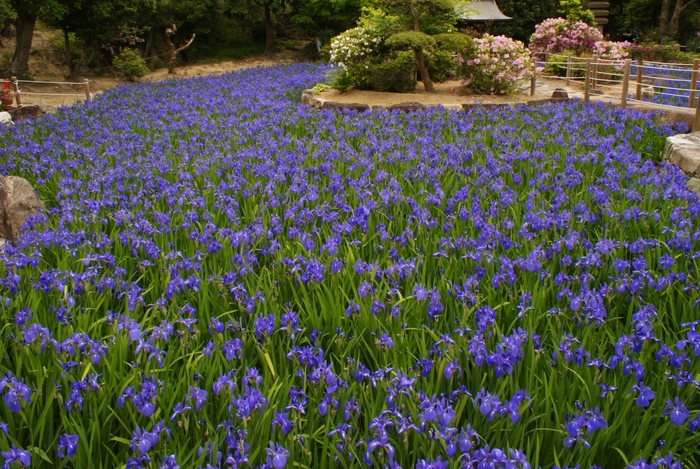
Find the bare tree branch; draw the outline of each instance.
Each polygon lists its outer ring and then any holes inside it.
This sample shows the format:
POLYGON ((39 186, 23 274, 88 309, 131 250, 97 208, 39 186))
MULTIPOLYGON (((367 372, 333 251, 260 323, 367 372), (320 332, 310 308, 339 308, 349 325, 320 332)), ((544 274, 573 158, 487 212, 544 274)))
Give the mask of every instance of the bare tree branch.
POLYGON ((176 56, 178 53, 191 45, 195 38, 195 32, 192 36, 188 42, 182 46, 178 48, 175 47, 171 40, 171 36, 176 33, 177 29, 176 24, 171 24, 171 27, 165 29, 165 33, 166 41, 169 51, 170 55, 168 67, 168 74, 174 74, 176 56))

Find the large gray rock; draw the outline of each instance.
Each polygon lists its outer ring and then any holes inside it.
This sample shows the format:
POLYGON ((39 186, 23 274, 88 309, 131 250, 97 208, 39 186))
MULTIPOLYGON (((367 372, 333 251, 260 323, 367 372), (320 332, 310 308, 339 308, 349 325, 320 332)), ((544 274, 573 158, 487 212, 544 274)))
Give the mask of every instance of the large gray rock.
POLYGON ((700 179, 696 178, 689 178, 687 182, 687 185, 688 189, 700 195, 700 179))
POLYGON ((0 177, 0 238, 9 239, 15 244, 18 238, 22 227, 29 216, 37 215, 42 210, 46 208, 44 203, 39 198, 36 192, 28 181, 20 177, 14 176, 7 176, 5 177, 0 177))
POLYGON ((17 122, 22 121, 28 119, 40 117, 43 113, 41 107, 37 105, 25 105, 19 108, 14 108, 6 111, 11 115, 13 122, 17 122))
POLYGON ((691 176, 700 175, 700 132, 693 132, 689 134, 680 134, 668 137, 667 136, 664 154, 664 159, 678 166, 687 174, 691 176))
POLYGON ((569 96, 567 90, 563 88, 556 88, 553 92, 551 96, 551 98, 556 99, 569 99, 569 96))
POLYGON ((309 105, 310 101, 313 97, 313 91, 311 90, 303 90, 301 94, 301 103, 305 105, 309 105))
POLYGON ((387 110, 392 111, 396 110, 404 112, 410 112, 414 111, 423 110, 427 108, 424 104, 417 102, 402 102, 397 104, 393 104, 387 107, 387 110))

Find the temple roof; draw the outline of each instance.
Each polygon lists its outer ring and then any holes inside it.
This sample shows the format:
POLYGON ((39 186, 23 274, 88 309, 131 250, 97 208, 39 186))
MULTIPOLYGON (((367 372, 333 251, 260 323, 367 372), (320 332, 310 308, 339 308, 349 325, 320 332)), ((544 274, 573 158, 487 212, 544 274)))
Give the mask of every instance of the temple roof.
POLYGON ((456 7, 456 12, 461 22, 477 22, 500 21, 513 19, 505 15, 501 12, 496 3, 495 0, 486 0, 482 1, 474 1, 462 6, 456 7))

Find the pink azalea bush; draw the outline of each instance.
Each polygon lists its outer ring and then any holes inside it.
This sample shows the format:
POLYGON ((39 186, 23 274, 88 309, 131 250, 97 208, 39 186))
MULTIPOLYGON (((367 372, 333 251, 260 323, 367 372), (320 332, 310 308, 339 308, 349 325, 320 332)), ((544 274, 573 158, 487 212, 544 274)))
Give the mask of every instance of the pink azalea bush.
POLYGON ((528 50, 523 43, 504 36, 492 36, 486 33, 482 38, 474 39, 474 56, 465 61, 460 58, 460 65, 463 78, 462 85, 465 92, 472 91, 480 93, 499 94, 511 94, 518 90, 522 84, 533 77, 540 71, 536 67, 528 50))
POLYGON ((563 18, 552 18, 544 21, 538 25, 530 39, 529 49, 534 55, 543 56, 546 52, 551 54, 561 52, 565 50, 570 50, 579 52, 592 52, 596 42, 604 40, 602 33, 595 28, 581 21, 575 22, 571 22, 563 18))
POLYGON ((604 59, 611 60, 620 60, 626 58, 629 54, 629 49, 632 45, 632 43, 625 41, 621 42, 605 41, 597 41, 594 45, 593 53, 604 59))
POLYGON ((537 25, 535 31, 531 37, 529 47, 532 54, 542 58, 547 54, 558 54, 564 51, 572 51, 578 55, 595 54, 605 59, 616 60, 622 59, 628 55, 626 48, 632 45, 628 42, 613 42, 604 40, 602 33, 595 28, 581 21, 572 22, 562 18, 548 19, 537 25))

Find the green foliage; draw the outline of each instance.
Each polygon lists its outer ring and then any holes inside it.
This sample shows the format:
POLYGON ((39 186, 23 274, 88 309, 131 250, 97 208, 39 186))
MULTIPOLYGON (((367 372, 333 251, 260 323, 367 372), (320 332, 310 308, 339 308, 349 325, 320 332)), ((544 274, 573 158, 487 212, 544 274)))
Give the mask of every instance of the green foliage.
POLYGON ((324 83, 317 83, 317 84, 313 86, 311 90, 312 90, 313 94, 317 95, 324 91, 328 90, 332 87, 324 83))
POLYGON ((121 51, 113 60, 113 68, 126 76, 127 81, 137 81, 148 73, 149 71, 145 61, 138 52, 132 49, 126 48, 121 51))
POLYGON ((353 26, 359 17, 362 0, 305 0, 294 3, 294 12, 291 17, 292 22, 296 25, 303 34, 313 37, 318 37, 322 40, 327 40, 334 35, 353 26))
POLYGON ((591 11, 583 6, 580 0, 560 0, 560 12, 568 21, 573 22, 582 21, 587 24, 593 26, 595 25, 594 16, 591 11))
POLYGON ((7 66, 11 63, 13 54, 10 52, 5 52, 1 54, 0 55, 0 67, 5 67, 7 66))
POLYGON ((389 47, 396 49, 425 49, 435 45, 436 43, 435 39, 427 34, 415 31, 406 31, 397 33, 387 38, 386 43, 389 47))
POLYGON ((12 7, 9 0, 0 0, 0 18, 6 18, 15 19, 17 16, 17 14, 12 7))
MULTIPOLYGON (((568 58, 568 54, 572 53, 574 58, 586 57, 586 54, 578 54, 574 51, 565 50, 560 53, 549 56, 548 60, 545 66, 545 73, 548 75, 554 75, 564 77, 566 76, 568 58)), ((585 71, 577 70, 572 70, 572 76, 579 77, 585 75, 585 71)), ((581 62, 572 64, 576 68, 581 68, 581 62)))
POLYGON ((434 81, 441 82, 454 78, 456 74, 456 64, 455 60, 450 52, 437 50, 431 54, 428 59, 428 67, 430 76, 434 81))
POLYGON ((413 58, 413 53, 409 51, 405 51, 400 53, 394 58, 384 62, 370 65, 369 68, 369 77, 367 83, 367 87, 372 90, 379 91, 404 93, 414 91, 416 84, 415 74, 416 68, 413 58))
POLYGON ((528 41, 534 30, 536 25, 548 18, 558 17, 558 4, 557 0, 543 0, 535 2, 528 0, 498 0, 499 9, 506 15, 512 18, 512 20, 494 23, 492 30, 492 34, 497 35, 504 35, 520 41, 528 41))
POLYGON ((353 78, 350 74, 347 69, 343 68, 338 68, 331 71, 328 76, 328 82, 331 87, 336 90, 342 93, 346 91, 354 85, 355 83, 353 78))
POLYGON ((623 28, 629 31, 634 31, 641 33, 656 29, 658 32, 659 22, 659 17, 661 13, 661 2, 657 0, 631 0, 626 2, 623 8, 621 24, 623 28))
POLYGON ((402 28, 400 16, 388 14, 383 10, 370 7, 362 7, 362 14, 357 23, 357 25, 371 31, 378 36, 382 37, 386 37, 399 32, 402 28))
POLYGON ((398 16, 402 21, 403 29, 416 29, 414 24, 415 18, 412 16, 416 13, 420 31, 424 32, 431 35, 454 31, 457 18, 455 12, 455 7, 457 3, 462 3, 452 0, 378 0, 378 3, 387 11, 398 16))
POLYGON ((442 15, 453 15, 456 2, 452 0, 378 0, 378 3, 387 8, 408 15, 411 8, 418 10, 421 14, 442 15))
POLYGON ((468 35, 460 33, 444 33, 433 36, 439 49, 445 51, 461 53, 472 48, 473 46, 473 39, 468 35))
POLYGON ((154 11, 156 4, 155 0, 55 0, 58 6, 51 9, 42 9, 42 17, 47 25, 58 28, 65 32, 71 33, 70 40, 75 44, 79 40, 95 51, 101 46, 104 51, 128 45, 134 45, 136 40, 140 40, 138 34, 141 30, 137 24, 147 18, 149 13, 154 11))
MULTIPOLYGON (((63 34, 54 34, 47 37, 47 38, 50 43, 52 48, 61 50, 65 49, 65 38, 63 34)), ((74 33, 69 33, 69 40, 72 42, 77 39, 74 33)))

